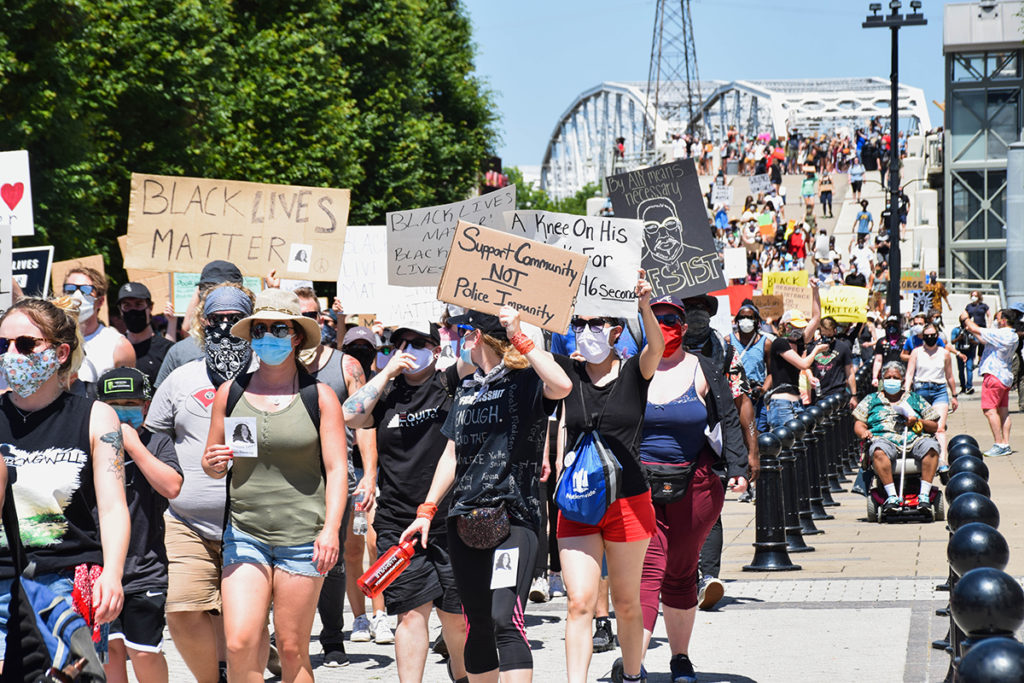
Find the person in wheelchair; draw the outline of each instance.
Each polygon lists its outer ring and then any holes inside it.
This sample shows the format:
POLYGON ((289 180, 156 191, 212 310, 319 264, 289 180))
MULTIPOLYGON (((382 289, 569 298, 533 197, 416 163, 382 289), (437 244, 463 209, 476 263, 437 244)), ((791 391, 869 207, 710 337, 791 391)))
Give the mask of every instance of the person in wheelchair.
POLYGON ((858 438, 870 442, 868 451, 875 474, 884 488, 887 497, 882 507, 883 515, 903 506, 893 478, 893 464, 905 454, 917 461, 920 467, 920 491, 916 509, 923 513, 933 513, 929 497, 938 464, 939 443, 933 436, 938 428, 939 413, 917 393, 903 391, 906 369, 902 362, 892 361, 884 365, 878 391, 867 396, 853 411, 855 421, 854 430, 858 438))

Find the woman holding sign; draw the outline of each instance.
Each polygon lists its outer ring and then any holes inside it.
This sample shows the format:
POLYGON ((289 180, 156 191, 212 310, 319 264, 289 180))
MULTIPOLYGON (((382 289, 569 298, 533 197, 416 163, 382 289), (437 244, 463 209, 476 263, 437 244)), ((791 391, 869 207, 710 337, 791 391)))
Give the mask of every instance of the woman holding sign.
POLYGON ((639 354, 622 361, 612 347, 624 328, 617 318, 576 316, 571 323, 581 361, 559 356, 554 357, 572 380, 573 392, 565 399, 557 470, 562 471, 562 452, 572 448, 586 431, 597 430, 622 467, 620 496, 609 507, 597 525, 586 524, 559 514, 557 532, 561 567, 569 601, 565 635, 568 681, 586 681, 593 648, 590 626, 596 610, 602 567, 602 556, 607 556, 607 575, 615 608, 618 636, 623 656, 616 665, 622 667, 623 681, 641 680, 643 625, 639 595, 644 556, 655 526, 655 516, 649 488, 638 456, 648 386, 656 371, 664 350, 664 340, 650 304, 651 290, 642 270, 635 290, 648 341, 639 354))
POLYGON ((260 362, 256 372, 222 384, 216 394, 203 463, 204 472, 217 479, 229 475, 227 522, 224 528, 222 597, 230 681, 261 680, 267 657, 265 630, 270 604, 274 604, 274 627, 284 681, 313 681, 308 645, 323 577, 335 564, 339 554, 339 532, 347 491, 346 443, 340 402, 333 390, 301 371, 296 353, 318 346, 321 332, 315 321, 302 315, 300 302, 294 293, 270 288, 257 295, 253 313, 232 325, 231 335, 249 341, 260 362), (229 446, 225 434, 235 434, 235 425, 247 425, 255 443, 232 439, 229 446))
POLYGON ((417 535, 426 548, 432 519, 445 495, 454 486, 447 519, 448 549, 467 625, 464 664, 471 679, 497 681, 500 672, 503 681, 531 681, 533 663, 523 615, 538 548, 539 509, 538 486, 548 418, 556 403, 571 392, 572 382, 550 354, 539 348, 520 329, 519 314, 513 307, 503 307, 498 317, 471 310, 448 321, 469 331, 463 336, 461 357, 476 366, 476 373, 462 382, 441 432, 450 440, 438 463, 426 500, 417 511, 417 519, 401 534, 401 542, 417 535), (497 564, 506 553, 512 571, 497 564))

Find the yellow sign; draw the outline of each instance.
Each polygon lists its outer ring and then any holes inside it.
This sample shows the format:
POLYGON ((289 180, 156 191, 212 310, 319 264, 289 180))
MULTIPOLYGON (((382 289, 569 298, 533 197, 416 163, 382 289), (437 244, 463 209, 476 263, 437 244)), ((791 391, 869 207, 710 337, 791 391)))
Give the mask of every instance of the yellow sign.
POLYGON ((869 292, 866 287, 848 286, 834 286, 830 288, 819 290, 822 317, 832 317, 838 322, 854 323, 866 321, 866 316, 869 292))
POLYGON ((794 285, 807 288, 809 276, 807 271, 803 270, 797 271, 766 272, 763 279, 762 290, 762 295, 770 295, 774 294, 774 287, 776 284, 789 285, 794 285))

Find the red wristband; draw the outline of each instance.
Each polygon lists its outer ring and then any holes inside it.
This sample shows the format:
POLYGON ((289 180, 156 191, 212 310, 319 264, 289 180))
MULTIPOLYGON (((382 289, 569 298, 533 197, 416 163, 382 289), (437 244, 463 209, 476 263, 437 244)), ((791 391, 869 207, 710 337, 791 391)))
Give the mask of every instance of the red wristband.
POLYGON ((525 332, 518 332, 512 337, 511 342, 513 346, 520 354, 525 355, 535 348, 535 344, 525 332))
POLYGON ((416 517, 432 520, 436 513, 438 508, 436 504, 427 502, 418 506, 416 517))

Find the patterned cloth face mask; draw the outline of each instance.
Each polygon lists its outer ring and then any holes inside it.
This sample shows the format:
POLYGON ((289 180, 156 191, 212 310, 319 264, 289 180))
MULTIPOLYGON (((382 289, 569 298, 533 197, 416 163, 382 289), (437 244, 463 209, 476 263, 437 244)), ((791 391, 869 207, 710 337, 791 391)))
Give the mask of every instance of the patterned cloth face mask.
POLYGON ((20 396, 25 397, 32 395, 38 390, 40 386, 56 373, 60 366, 55 348, 48 348, 43 351, 25 354, 9 351, 0 356, 0 370, 11 389, 20 396))

